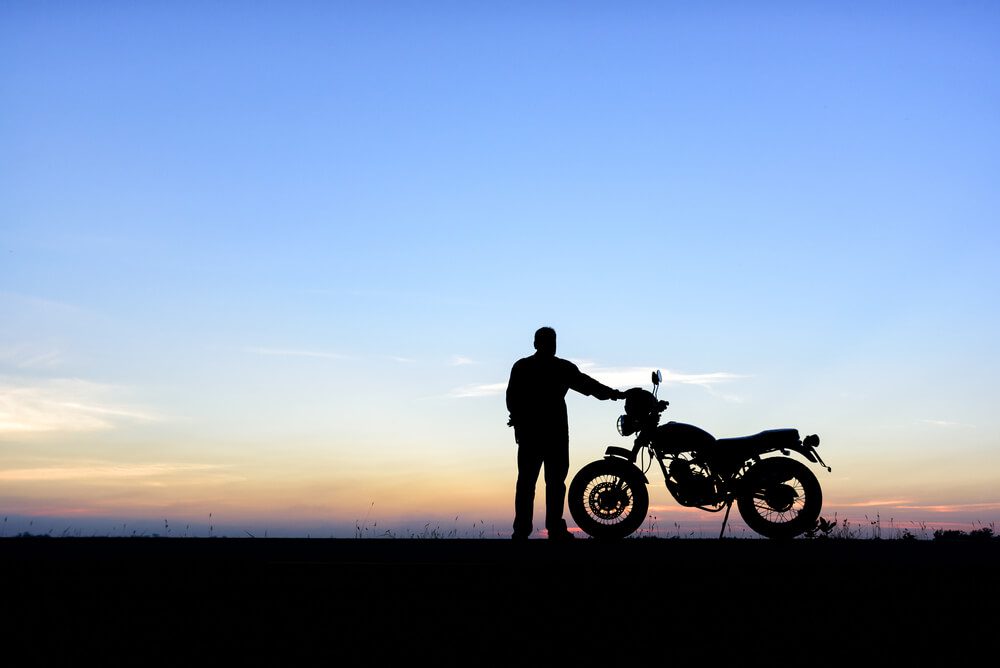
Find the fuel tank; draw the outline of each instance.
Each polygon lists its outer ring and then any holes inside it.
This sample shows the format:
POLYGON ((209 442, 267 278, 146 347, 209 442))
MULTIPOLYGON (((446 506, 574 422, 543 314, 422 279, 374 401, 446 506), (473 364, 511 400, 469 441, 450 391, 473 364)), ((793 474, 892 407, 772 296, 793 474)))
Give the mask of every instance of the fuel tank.
POLYGON ((657 450, 667 453, 676 453, 710 447, 715 444, 716 440, 711 434, 693 425, 676 422, 670 422, 658 426, 653 438, 653 443, 657 450))

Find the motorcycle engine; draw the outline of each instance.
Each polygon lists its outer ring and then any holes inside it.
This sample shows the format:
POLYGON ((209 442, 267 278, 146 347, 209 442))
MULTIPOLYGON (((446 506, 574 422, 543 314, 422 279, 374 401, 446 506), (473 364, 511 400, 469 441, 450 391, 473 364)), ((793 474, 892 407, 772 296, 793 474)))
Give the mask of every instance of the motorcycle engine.
POLYGON ((710 504, 714 502, 717 495, 715 487, 708 473, 700 466, 684 459, 674 459, 669 468, 670 477, 667 482, 668 487, 677 500, 684 506, 697 506, 710 504))

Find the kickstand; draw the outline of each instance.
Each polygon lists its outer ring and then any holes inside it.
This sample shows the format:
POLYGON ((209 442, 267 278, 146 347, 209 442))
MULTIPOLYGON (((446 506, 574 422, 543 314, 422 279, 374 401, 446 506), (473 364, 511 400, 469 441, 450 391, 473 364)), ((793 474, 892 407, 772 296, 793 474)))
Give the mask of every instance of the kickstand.
POLYGON ((723 538, 728 519, 731 509, 733 502, 731 498, 727 503, 726 511, 722 525, 722 528, 720 532, 719 539, 723 538))

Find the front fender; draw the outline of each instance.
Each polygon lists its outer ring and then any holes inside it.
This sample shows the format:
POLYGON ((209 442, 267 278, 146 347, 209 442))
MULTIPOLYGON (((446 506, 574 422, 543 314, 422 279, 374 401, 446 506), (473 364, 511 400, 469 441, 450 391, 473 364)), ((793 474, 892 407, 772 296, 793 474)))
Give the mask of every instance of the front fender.
POLYGON ((648 485, 649 481, 644 472, 635 465, 632 459, 632 450, 614 446, 609 446, 606 450, 605 455, 605 459, 611 460, 634 467, 642 477, 644 483, 648 485))

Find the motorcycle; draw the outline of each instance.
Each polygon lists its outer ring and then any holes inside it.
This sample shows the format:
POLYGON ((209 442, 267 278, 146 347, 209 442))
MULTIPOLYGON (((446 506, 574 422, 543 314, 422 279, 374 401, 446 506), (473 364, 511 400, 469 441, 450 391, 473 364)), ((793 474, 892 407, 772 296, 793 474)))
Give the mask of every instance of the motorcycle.
POLYGON ((572 480, 568 490, 568 504, 572 517, 583 531, 595 538, 623 538, 635 532, 646 518, 649 501, 647 472, 654 460, 659 464, 668 491, 680 505, 717 513, 725 510, 720 539, 724 534, 732 506, 735 502, 744 521, 754 531, 768 538, 793 538, 815 527, 822 507, 822 492, 818 479, 805 464, 788 456, 793 450, 812 463, 817 463, 832 472, 818 454, 819 437, 814 434, 801 439, 796 429, 772 429, 750 436, 720 439, 695 426, 678 422, 658 423, 669 403, 656 397, 663 374, 657 370, 652 374, 653 392, 636 387, 625 391, 625 415, 618 417, 618 432, 624 437, 636 434, 632 449, 608 446, 604 458, 585 465, 572 480), (783 456, 764 456, 780 452, 783 456))

